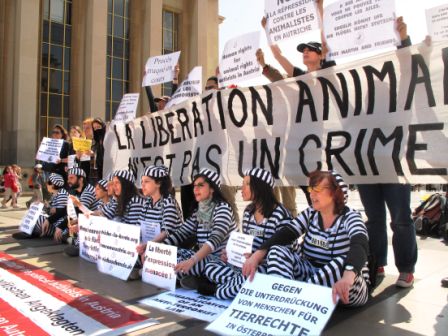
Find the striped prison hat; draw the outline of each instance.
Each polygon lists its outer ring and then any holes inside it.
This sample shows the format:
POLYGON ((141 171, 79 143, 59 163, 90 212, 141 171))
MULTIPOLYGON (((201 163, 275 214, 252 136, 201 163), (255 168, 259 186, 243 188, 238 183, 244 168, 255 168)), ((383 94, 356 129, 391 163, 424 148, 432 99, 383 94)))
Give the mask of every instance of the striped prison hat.
POLYGON ((168 176, 168 168, 162 165, 160 166, 156 166, 152 165, 145 168, 143 175, 146 176, 154 178, 160 178, 168 176))
POLYGON ((246 176, 250 176, 255 177, 267 184, 271 187, 274 187, 275 181, 271 173, 261 168, 254 168, 250 169, 247 169, 244 174, 246 176))
POLYGON ((131 171, 127 170, 118 170, 113 173, 113 177, 120 177, 132 183, 135 183, 135 177, 131 171))
POLYGON ((86 178, 86 174, 83 169, 82 169, 78 167, 73 167, 75 168, 70 168, 67 172, 68 175, 75 175, 77 176, 86 178))
POLYGON ((49 181, 55 186, 59 187, 63 187, 65 183, 64 180, 61 175, 55 173, 51 173, 49 177, 49 181))
POLYGON ((338 186, 339 186, 342 191, 344 195, 344 203, 347 203, 349 191, 349 187, 348 184, 346 184, 342 177, 338 172, 334 170, 331 170, 329 171, 332 176, 334 176, 338 186))
POLYGON ((196 177, 201 176, 203 176, 207 178, 219 188, 220 188, 221 184, 220 178, 218 174, 215 172, 207 168, 202 168, 199 173, 196 177))
POLYGON ((107 190, 108 182, 108 180, 107 180, 102 179, 98 180, 97 184, 101 186, 103 189, 107 190))

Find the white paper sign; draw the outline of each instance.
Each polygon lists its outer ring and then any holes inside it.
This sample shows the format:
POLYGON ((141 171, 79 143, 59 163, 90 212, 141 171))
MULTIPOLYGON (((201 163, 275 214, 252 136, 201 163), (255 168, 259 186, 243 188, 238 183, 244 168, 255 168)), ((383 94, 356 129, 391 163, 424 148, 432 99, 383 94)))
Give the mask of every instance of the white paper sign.
POLYGON ((437 41, 444 40, 448 39, 448 3, 443 5, 428 9, 426 9, 426 18, 428 30, 428 35, 431 36, 433 41, 437 41))
POLYGON ((255 55, 260 43, 260 32, 258 31, 239 36, 239 37, 230 40, 225 44, 219 67, 220 71, 219 82, 220 87, 223 87, 253 78, 255 78, 261 75, 262 70, 258 63, 255 55))
POLYGON ((178 62, 180 54, 180 51, 173 53, 159 56, 151 57, 147 60, 145 67, 145 73, 142 84, 142 87, 154 85, 172 81, 174 77, 174 70, 175 66, 178 62))
POLYGON ((73 155, 68 155, 67 160, 68 158, 67 167, 68 165, 68 169, 74 168, 76 166, 75 164, 76 156, 75 154, 73 155))
POLYGON ((38 218, 41 213, 44 206, 44 204, 42 203, 31 203, 30 207, 24 217, 23 217, 19 227, 20 231, 21 231, 27 234, 31 235, 36 224, 38 218))
POLYGON ((82 214, 80 214, 78 220, 78 224, 79 232, 78 230, 79 246, 79 253, 80 257, 90 262, 96 263, 98 258, 100 242, 100 237, 101 229, 107 225, 107 219, 103 217, 91 216, 88 218, 82 214))
POLYGON ((69 197, 67 201, 67 213, 70 219, 75 220, 77 220, 78 217, 76 212, 74 204, 71 198, 69 197))
POLYGON ((121 121, 125 122, 129 120, 131 120, 135 118, 139 99, 139 93, 130 93, 124 95, 117 110, 114 120, 115 121, 121 121))
POLYGON ((205 329, 224 335, 241 335, 254 334, 258 332, 273 335, 319 335, 332 314, 335 306, 332 300, 332 289, 327 287, 256 273, 253 282, 246 281, 243 287, 233 301, 229 308, 217 319, 205 329))
POLYGON ((291 39, 296 39, 301 35, 308 32, 319 29, 319 16, 318 14, 315 0, 295 0, 291 1, 265 0, 265 16, 267 20, 266 25, 266 31, 269 44, 271 45, 291 39))
POLYGON ((141 231, 142 243, 145 243, 152 240, 161 233, 161 228, 160 223, 151 222, 147 222, 141 221, 143 222, 140 222, 141 231))
POLYGON ((193 97, 200 95, 202 92, 202 66, 195 66, 190 72, 185 80, 181 84, 166 105, 166 109, 176 104, 178 104, 193 97))
POLYGON ((219 300, 213 297, 207 296, 203 296, 196 292, 190 290, 178 289, 174 292, 167 292, 141 300, 140 303, 153 307, 205 321, 212 322, 226 310, 232 301, 226 300, 219 300))
POLYGON ((341 0, 325 7, 323 15, 324 28, 325 36, 329 50, 327 55, 327 59, 331 60, 352 55, 398 45, 400 42, 396 31, 395 12, 395 2, 388 0, 362 1, 357 0, 353 1, 341 0))
POLYGON ((60 159, 60 152, 62 148, 64 141, 63 139, 55 139, 44 137, 41 142, 40 146, 36 155, 36 159, 39 160, 52 163, 57 163, 60 159))
POLYGON ((230 235, 229 239, 227 243, 226 250, 228 261, 228 263, 238 267, 242 267, 246 259, 244 256, 244 254, 252 252, 252 245, 254 236, 249 235, 233 231, 230 235))
POLYGON ((176 275, 174 268, 177 263, 177 247, 153 242, 148 242, 145 254, 145 258, 142 275, 142 281, 153 285, 157 287, 166 289, 172 291, 176 290, 176 275))
POLYGON ((136 247, 139 243, 140 237, 140 226, 138 225, 126 224, 108 220, 101 228, 99 256, 97 262, 98 270, 103 273, 108 274, 123 280, 127 280, 138 258, 136 247))

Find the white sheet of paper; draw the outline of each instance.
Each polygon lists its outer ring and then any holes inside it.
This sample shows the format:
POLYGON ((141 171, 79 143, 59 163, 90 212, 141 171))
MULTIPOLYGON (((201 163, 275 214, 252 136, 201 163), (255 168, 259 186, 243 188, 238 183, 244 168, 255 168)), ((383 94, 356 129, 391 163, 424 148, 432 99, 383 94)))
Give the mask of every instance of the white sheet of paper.
POLYGON ((166 289, 172 291, 176 290, 176 281, 177 277, 174 268, 177 263, 177 247, 153 242, 148 242, 145 254, 145 259, 142 274, 142 281, 153 285, 157 287, 166 289))
POLYGON ((234 231, 230 235, 226 248, 228 263, 238 267, 242 267, 246 259, 244 256, 244 254, 252 252, 252 247, 254 236, 249 235, 234 231))
POLYGON ((176 104, 178 104, 193 97, 200 95, 202 92, 202 66, 195 66, 190 72, 187 77, 180 85, 176 91, 168 102, 165 108, 168 108, 176 104))
POLYGON ((260 43, 260 32, 258 31, 242 35, 227 41, 224 47, 219 66, 220 73, 218 78, 220 87, 223 87, 260 76, 262 72, 255 55, 260 43))
POLYGON ((136 112, 138 105, 139 97, 140 93, 128 93, 123 96, 114 118, 114 121, 120 121, 125 122, 136 118, 136 112))
POLYGON ((147 61, 145 67, 145 74, 143 78, 142 87, 150 86, 163 83, 172 81, 174 77, 174 70, 175 66, 178 62, 180 54, 180 51, 178 51, 173 53, 159 56, 150 57, 147 61))
POLYGON ((324 33, 329 50, 326 58, 330 60, 394 46, 400 43, 398 33, 396 32, 395 5, 395 1, 385 0, 366 1, 361 3, 350 1, 340 0, 325 7, 323 16, 324 28, 324 33))
POLYGON ((70 197, 69 197, 67 201, 67 213, 70 218, 70 219, 75 220, 78 218, 75 208, 74 204, 70 197))
POLYGON ((267 20, 266 29, 267 38, 270 45, 276 44, 287 40, 300 38, 304 34, 320 29, 320 21, 315 1, 313 0, 294 0, 285 2, 276 0, 265 0, 265 16, 267 20))
POLYGON ((158 235, 160 234, 161 230, 161 228, 160 223, 148 222, 142 222, 144 221, 140 222, 141 231, 142 243, 147 243, 145 242, 151 241, 158 235))
POLYGON ((57 163, 60 159, 60 152, 63 146, 64 140, 60 139, 55 139, 44 137, 42 140, 36 155, 36 159, 39 160, 51 163, 57 163))
POLYGON ((428 30, 428 35, 431 36, 433 41, 439 41, 448 39, 448 3, 443 5, 439 6, 428 9, 426 9, 426 19, 428 30))
POLYGON ((67 167, 68 165, 68 169, 70 169, 74 167, 75 167, 75 165, 76 155, 68 155, 67 160, 68 158, 67 167))
POLYGON ((78 220, 78 224, 79 230, 78 234, 79 240, 79 253, 80 257, 92 263, 96 263, 98 258, 99 253, 100 241, 100 236, 101 230, 107 223, 107 219, 103 217, 95 216, 91 216, 88 218, 82 214, 80 214, 78 220))
POLYGON ((44 206, 44 204, 42 203, 31 203, 30 207, 23 218, 22 219, 19 227, 20 231, 28 234, 31 235, 36 224, 38 218, 41 213, 44 206))

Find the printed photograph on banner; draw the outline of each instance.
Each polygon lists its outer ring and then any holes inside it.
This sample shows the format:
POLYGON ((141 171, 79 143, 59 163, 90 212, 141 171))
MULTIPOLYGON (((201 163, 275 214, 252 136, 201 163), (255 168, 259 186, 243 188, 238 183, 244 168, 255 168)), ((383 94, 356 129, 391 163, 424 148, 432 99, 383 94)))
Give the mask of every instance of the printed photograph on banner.
POLYGON ((295 0, 291 1, 265 0, 266 34, 268 41, 270 45, 276 44, 285 41, 298 38, 302 35, 309 32, 320 29, 320 20, 315 0, 295 0))
POLYGON ((246 281, 244 285, 227 310, 223 313, 205 329, 223 335, 265 334, 272 335, 320 335, 331 316, 336 306, 333 302, 331 288, 258 273, 256 273, 253 282, 246 281))
POLYGON ((181 315, 209 322, 213 321, 223 313, 228 308, 231 303, 231 300, 219 300, 210 296, 204 296, 194 291, 182 289, 178 289, 174 292, 165 292, 158 295, 146 298, 139 301, 141 303, 145 305, 167 311, 181 315))
POLYGON ((229 239, 226 246, 226 250, 228 262, 233 265, 242 268, 243 265, 246 259, 245 254, 250 254, 252 251, 252 247, 254 236, 245 234, 239 232, 233 231, 230 235, 229 239))
POLYGON ((428 35, 431 36, 433 41, 440 41, 448 39, 448 3, 443 5, 428 9, 426 9, 426 18, 428 35))
POLYGON ((122 280, 127 280, 138 258, 136 247, 139 243, 140 239, 140 226, 136 225, 128 224, 107 220, 101 228, 100 237, 100 245, 97 263, 98 270, 103 273, 116 277, 122 280))
POLYGON ((42 210, 44 206, 44 203, 31 203, 30 207, 23 218, 22 219, 20 223, 19 228, 20 231, 25 233, 31 235, 38 219, 40 214, 42 213, 42 210))
POLYGON ((74 150, 76 151, 87 152, 91 150, 92 142, 92 140, 90 139, 76 138, 71 138, 73 145, 74 150))
POLYGON ((142 273, 142 281, 146 283, 151 284, 159 288, 163 288, 172 291, 176 290, 176 275, 174 268, 177 263, 177 247, 153 242, 149 241, 147 245, 142 273))
POLYGON ((96 263, 98 259, 100 244, 100 238, 101 230, 107 223, 107 219, 103 217, 95 216, 90 216, 88 217, 83 214, 80 214, 78 220, 78 230, 79 248, 79 256, 85 260, 94 263, 96 263))
POLYGON ((56 163, 60 162, 60 154, 64 141, 63 139, 55 139, 44 137, 42 140, 36 155, 36 160, 52 163, 56 163))
POLYGON ((219 74, 218 78, 220 87, 226 87, 261 75, 262 71, 256 58, 256 51, 258 50, 260 43, 260 31, 245 34, 232 39, 226 42, 221 57, 219 65, 219 74))
POLYGON ((142 83, 142 87, 155 85, 164 83, 172 81, 174 77, 174 69, 179 59, 180 55, 180 51, 169 54, 151 57, 147 61, 145 67, 145 72, 142 83))
POLYGON ((202 92, 202 66, 195 66, 190 72, 187 77, 180 85, 168 102, 165 108, 169 108, 174 105, 178 104, 191 98, 200 95, 202 92))
POLYGON ((399 45, 400 41, 396 31, 396 27, 395 2, 388 0, 365 1, 359 2, 340 0, 325 7, 323 12, 324 32, 329 51, 326 56, 327 60, 332 60, 353 55, 399 45))
POLYGON ((115 115, 114 120, 115 121, 120 121, 124 122, 135 119, 139 98, 140 93, 128 93, 130 94, 125 94, 122 98, 115 115))

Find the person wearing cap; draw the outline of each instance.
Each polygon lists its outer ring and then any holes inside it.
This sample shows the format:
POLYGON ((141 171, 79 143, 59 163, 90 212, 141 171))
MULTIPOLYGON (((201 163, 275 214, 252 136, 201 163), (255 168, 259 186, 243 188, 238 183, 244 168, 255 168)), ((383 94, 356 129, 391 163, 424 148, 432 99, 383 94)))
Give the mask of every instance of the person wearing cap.
POLYGON ((193 213, 180 228, 168 236, 163 242, 170 245, 179 246, 191 237, 196 237, 197 241, 197 249, 190 249, 178 248, 177 261, 178 262, 174 269, 177 273, 183 287, 190 288, 190 281, 195 281, 195 277, 203 276, 204 266, 210 261, 218 259, 221 252, 225 247, 231 232, 237 229, 231 207, 223 197, 220 190, 220 178, 217 173, 206 168, 202 168, 199 173, 195 176, 193 181, 194 197, 199 204, 193 213))
POLYGON ((140 224, 142 232, 142 238, 141 243, 137 247, 137 252, 142 256, 146 249, 146 244, 149 240, 160 243, 164 241, 167 237, 178 229, 182 223, 182 215, 174 195, 175 191, 172 185, 171 179, 168 173, 168 168, 164 166, 151 166, 145 168, 141 181, 142 192, 146 199, 140 218, 140 224), (153 234, 148 234, 150 232, 153 234))
POLYGON ((31 183, 33 188, 33 195, 30 200, 29 199, 26 203, 27 208, 29 208, 31 204, 31 203, 38 202, 43 202, 43 194, 42 190, 44 183, 44 179, 42 171, 43 166, 39 163, 35 165, 31 179, 31 183))
POLYGON ((157 105, 157 110, 160 111, 164 109, 167 103, 170 99, 170 97, 165 95, 163 96, 154 98, 154 101, 157 105))
POLYGON ((220 260, 213 261, 206 264, 204 274, 208 281, 199 281, 197 289, 199 293, 206 295, 213 295, 220 299, 231 299, 235 297, 246 280, 242 271, 249 268, 265 274, 267 270, 266 260, 260 260, 252 258, 252 256, 264 242, 268 240, 279 230, 285 226, 290 225, 292 218, 288 210, 281 204, 277 200, 273 190, 274 184, 274 179, 271 173, 261 168, 253 168, 245 171, 241 190, 243 201, 250 202, 244 211, 242 226, 242 233, 253 237, 252 250, 251 254, 244 256, 247 258, 244 263, 242 268, 231 265, 227 263, 227 256, 224 249, 220 260))
POLYGON ((362 306, 367 302, 369 295, 369 271, 367 265, 369 246, 367 230, 359 212, 346 206, 348 195, 348 186, 344 181, 341 175, 335 171, 315 171, 309 174, 309 188, 313 205, 303 211, 293 219, 291 226, 286 226, 279 231, 257 251, 259 259, 267 254, 267 273, 273 275, 320 285, 332 288, 334 303, 338 296, 343 304, 349 306, 362 306), (304 234, 302 245, 300 249, 293 249, 287 246, 304 234))
MULTIPOLYGON (((149 104, 150 113, 152 112, 156 112, 164 109, 166 104, 170 98, 169 96, 165 96, 154 98, 153 92, 152 91, 151 86, 146 86, 145 89, 146 91, 149 104)), ((174 95, 178 87, 178 81, 180 69, 179 64, 177 64, 174 69, 174 74, 172 83, 171 88, 171 95, 174 95)))

